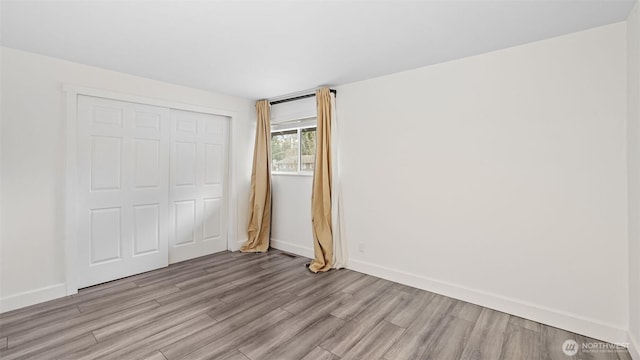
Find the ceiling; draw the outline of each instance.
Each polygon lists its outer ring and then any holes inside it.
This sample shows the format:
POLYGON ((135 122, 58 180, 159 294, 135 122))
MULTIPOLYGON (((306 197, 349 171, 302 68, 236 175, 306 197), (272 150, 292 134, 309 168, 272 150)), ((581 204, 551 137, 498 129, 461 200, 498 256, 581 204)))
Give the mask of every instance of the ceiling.
POLYGON ((634 4, 633 0, 583 0, 423 1, 419 2, 365 1, 322 2, 312 1, 108 1, 0 1, 1 45, 177 84, 254 99, 273 97, 323 85, 338 85, 491 51, 625 20, 634 4))

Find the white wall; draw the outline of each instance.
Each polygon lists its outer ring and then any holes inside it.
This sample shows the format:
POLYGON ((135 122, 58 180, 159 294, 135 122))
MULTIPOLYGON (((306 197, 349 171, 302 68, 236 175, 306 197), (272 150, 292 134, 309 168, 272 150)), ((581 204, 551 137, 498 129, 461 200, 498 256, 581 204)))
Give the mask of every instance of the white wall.
POLYGON ((6 310, 64 295, 65 272, 64 235, 64 196, 65 102, 62 87, 64 83, 159 99, 233 111, 238 113, 231 142, 235 161, 231 166, 235 172, 237 195, 237 240, 246 241, 247 208, 249 192, 252 140, 255 118, 252 101, 179 86, 2 47, 1 51, 2 137, 2 211, 0 253, 0 309, 6 310))
POLYGON ((272 213, 271 246, 275 248, 308 257, 313 257, 313 237, 311 215, 312 176, 304 175, 272 175, 272 213))
POLYGON ((625 342, 628 318, 626 127, 626 24, 619 23, 534 43, 338 87, 337 101, 346 230, 351 268, 479 304, 605 340, 625 342))
POLYGON ((630 352, 635 360, 640 360, 640 6, 637 2, 627 21, 627 84, 627 129, 628 144, 627 153, 629 204, 629 246, 628 250, 629 260, 629 332, 630 352))

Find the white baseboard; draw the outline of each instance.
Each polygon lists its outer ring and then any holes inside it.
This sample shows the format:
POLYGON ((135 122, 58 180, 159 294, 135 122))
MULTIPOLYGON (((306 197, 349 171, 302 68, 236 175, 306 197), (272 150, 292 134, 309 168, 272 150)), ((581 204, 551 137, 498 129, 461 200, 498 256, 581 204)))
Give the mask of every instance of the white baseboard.
POLYGON ((53 285, 8 296, 0 299, 0 313, 9 311, 25 307, 47 301, 66 296, 66 284, 64 283, 53 285))
POLYGON ((428 291, 479 305, 527 319, 570 331, 596 339, 613 343, 624 343, 628 339, 627 330, 616 326, 562 311, 487 292, 437 280, 414 274, 385 267, 350 258, 348 268, 360 272, 428 291))
POLYGON ((628 349, 631 356, 633 360, 640 360, 640 341, 638 337, 634 334, 630 332, 628 334, 628 341, 629 345, 628 349))
POLYGON ((313 248, 309 247, 305 247, 300 245, 285 241, 274 239, 272 238, 270 241, 270 246, 276 249, 292 253, 301 256, 312 258, 314 257, 314 252, 313 248))

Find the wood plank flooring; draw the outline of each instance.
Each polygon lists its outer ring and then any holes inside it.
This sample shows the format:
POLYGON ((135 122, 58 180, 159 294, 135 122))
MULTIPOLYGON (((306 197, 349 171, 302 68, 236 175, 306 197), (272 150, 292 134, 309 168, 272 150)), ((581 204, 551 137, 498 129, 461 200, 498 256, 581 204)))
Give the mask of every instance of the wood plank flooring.
MULTIPOLYGON (((204 359, 238 360, 287 359, 321 360, 382 359, 390 360, 445 359, 511 359, 569 360, 560 347, 565 340, 571 339, 579 344, 598 341, 489 309, 348 270, 331 271, 323 274, 312 274, 303 267, 309 259, 288 255, 276 249, 264 254, 220 253, 175 264, 165 268, 81 290, 78 294, 6 313, 0 315, 0 359, 147 359, 151 360, 204 359)), ((628 352, 581 352, 574 359, 631 360, 628 352)))

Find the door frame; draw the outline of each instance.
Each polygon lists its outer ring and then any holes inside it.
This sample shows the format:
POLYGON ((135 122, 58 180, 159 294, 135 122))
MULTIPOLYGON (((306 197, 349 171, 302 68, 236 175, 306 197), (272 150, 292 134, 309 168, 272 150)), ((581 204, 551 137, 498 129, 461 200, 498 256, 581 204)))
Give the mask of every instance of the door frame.
POLYGON ((227 145, 227 188, 228 194, 226 203, 227 217, 227 249, 236 250, 236 239, 237 222, 236 213, 237 191, 234 183, 235 177, 233 139, 236 131, 238 117, 237 112, 171 101, 80 86, 65 83, 62 87, 65 97, 65 115, 66 119, 65 146, 65 187, 64 191, 65 209, 65 225, 64 229, 65 243, 65 265, 66 291, 67 295, 77 294, 78 290, 77 272, 78 234, 78 209, 77 205, 79 184, 77 160, 77 110, 78 96, 82 95, 108 99, 162 107, 229 117, 227 145))

